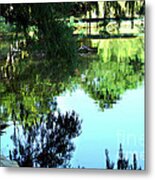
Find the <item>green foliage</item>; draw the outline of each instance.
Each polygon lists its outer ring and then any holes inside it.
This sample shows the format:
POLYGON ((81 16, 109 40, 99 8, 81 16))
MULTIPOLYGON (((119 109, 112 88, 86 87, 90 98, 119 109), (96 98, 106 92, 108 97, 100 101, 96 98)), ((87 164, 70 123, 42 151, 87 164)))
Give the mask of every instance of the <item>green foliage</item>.
MULTIPOLYGON (((0 61, 4 60, 9 50, 9 43, 8 42, 4 43, 0 42, 0 61)), ((0 65, 4 63, 0 62, 0 65)))
MULTIPOLYGON (((144 42, 143 38, 137 38, 133 39, 100 40, 97 42, 98 46, 98 56, 94 55, 79 58, 77 62, 74 58, 73 61, 68 61, 64 59, 60 58, 48 60, 44 59, 39 60, 37 57, 31 56, 26 57, 23 59, 19 56, 19 60, 12 65, 12 69, 10 65, 8 75, 1 71, 2 79, 4 79, 0 84, 1 89, 0 91, 1 95, 0 104, 6 109, 5 114, 1 113, 1 119, 5 119, 7 120, 13 109, 16 111, 19 118, 19 104, 22 103, 28 111, 32 113, 32 116, 43 112, 48 113, 48 102, 53 100, 54 97, 58 96, 67 90, 72 91, 76 89, 76 87, 80 85, 99 105, 102 111, 106 108, 112 108, 114 104, 127 89, 134 89, 143 82, 144 74, 144 42), (41 104, 38 108, 37 104, 41 104)), ((8 67, 4 64, 3 72, 8 67)))
MULTIPOLYGON (((49 4, 12 4, 2 5, 1 15, 5 18, 7 24, 3 23, 0 27, 3 33, 14 32, 13 35, 16 39, 24 35, 27 42, 19 42, 20 47, 13 52, 10 47, 9 42, 1 41, 0 58, 0 120, 5 121, 12 120, 15 126, 19 123, 22 124, 27 136, 35 138, 31 141, 30 152, 36 154, 35 159, 39 160, 40 167, 44 167, 42 155, 45 153, 49 156, 46 149, 52 151, 56 147, 50 142, 50 147, 54 147, 53 149, 49 149, 49 143, 45 144, 46 148, 42 148, 39 153, 38 148, 33 149, 33 143, 40 135, 40 130, 38 124, 41 123, 41 117, 45 117, 44 124, 48 123, 47 117, 54 114, 55 108, 50 104, 57 104, 56 97, 61 95, 67 91, 73 92, 79 86, 97 103, 102 111, 108 108, 112 108, 126 90, 133 89, 142 84, 144 77, 144 38, 138 38, 132 39, 102 40, 96 41, 98 49, 98 54, 93 55, 88 53, 78 57, 76 53, 76 48, 75 39, 72 37, 74 22, 73 18, 70 19, 70 24, 66 24, 65 20, 74 14, 80 16, 80 13, 75 11, 75 6, 84 9, 83 13, 96 9, 98 12, 98 5, 91 3, 61 3, 57 4, 53 3, 49 4), (31 133, 38 134, 33 137, 31 133)), ((75 116, 72 114, 67 117, 68 122, 74 122, 63 126, 59 122, 56 130, 68 132, 64 134, 59 133, 55 135, 63 140, 57 144, 57 148, 61 147, 62 141, 74 136, 70 131, 72 127, 76 133, 76 128, 74 124, 81 128, 75 116)), ((29 166, 32 166, 32 160, 26 147, 27 144, 21 144, 20 137, 14 141, 18 141, 17 149, 19 150, 19 156, 13 158, 18 160, 21 165, 26 165, 30 162, 29 166)), ((65 141, 66 143, 64 148, 68 150, 69 144, 69 154, 63 151, 59 160, 57 153, 50 157, 50 166, 55 167, 64 163, 66 158, 68 161, 71 157, 70 153, 74 148, 70 142, 65 141), (52 162, 53 157, 56 161, 52 162)), ((110 17, 111 9, 115 17, 125 16, 118 2, 105 2, 106 11, 104 16, 110 17)), ((138 14, 144 14, 144 4, 136 5, 137 3, 131 6, 132 3, 126 2, 126 8, 130 8, 129 13, 133 16, 136 11, 142 11, 138 14)), ((63 121, 65 116, 58 113, 61 116, 59 120, 63 121)), ((104 21, 105 27, 109 21, 104 21)), ((111 163, 109 167, 114 167, 111 163)), ((14 152, 9 155, 13 156, 14 152)), ((81 36, 84 34, 81 31, 81 36)), ((16 44, 13 41, 13 46, 16 44)), ((44 131, 49 130, 45 128, 44 131)))
POLYGON ((40 44, 42 49, 46 52, 45 53, 51 57, 62 57, 67 59, 71 59, 71 57, 73 57, 75 53, 75 42, 72 36, 72 28, 69 28, 66 24, 64 20, 68 17, 68 14, 72 5, 72 3, 57 3, 59 4, 51 3, 49 4, 47 3, 43 4, 12 4, 2 5, 1 10, 2 8, 1 15, 1 16, 5 17, 6 21, 12 24, 15 24, 18 32, 23 32, 28 42, 32 42, 38 40, 38 44, 40 44))
POLYGON ((16 28, 15 25, 11 26, 10 25, 5 23, 5 18, 4 18, 0 16, 0 35, 2 35, 7 34, 11 32, 15 32, 16 28))
POLYGON ((128 89, 134 89, 143 82, 144 70, 144 45, 143 38, 139 38, 135 39, 129 39, 125 40, 121 39, 117 40, 111 39, 113 40, 103 40, 99 41, 99 45, 98 52, 100 60, 91 62, 88 69, 84 74, 85 78, 82 82, 82 88, 84 88, 86 92, 90 94, 90 95, 99 105, 102 111, 106 108, 112 108, 116 101, 120 99, 120 95, 124 93, 128 89))
MULTIPOLYGON (((66 90, 70 86, 69 81, 70 83, 70 77, 74 75, 74 71, 76 67, 76 59, 72 61, 60 58, 55 60, 51 59, 44 59, 42 58, 39 62, 38 58, 32 55, 27 57, 27 51, 21 51, 18 56, 15 57, 9 54, 10 58, 15 58, 14 61, 9 63, 4 61, 1 65, 0 74, 1 81, 0 84, 0 96, 1 96, 0 100, 1 108, 3 109, 7 108, 4 113, 0 113, 0 118, 7 121, 12 113, 12 110, 16 111, 18 121, 20 118, 20 103, 24 104, 25 108, 30 112, 31 116, 29 116, 29 122, 33 121, 34 116, 41 113, 47 113, 49 110, 48 102, 53 100, 53 98, 66 90), (40 106, 36 105, 40 103, 40 106)), ((8 45, 4 43, 4 47, 8 50, 8 45)))
MULTIPOLYGON (((2 4, 1 9, 0 16, 4 17, 6 22, 12 25, 4 28, 6 32, 10 27, 16 30, 16 38, 18 37, 18 33, 21 32, 26 36, 28 47, 32 47, 34 43, 36 44, 35 48, 41 49, 47 55, 51 57, 62 57, 70 60, 74 58, 76 53, 76 47, 75 40, 72 36, 73 32, 74 21, 70 19, 70 23, 67 25, 66 20, 73 16, 77 17, 81 17, 85 14, 89 14, 89 19, 91 16, 91 12, 96 10, 96 15, 99 15, 99 2, 76 2, 74 3, 42 3, 32 4, 34 3, 28 4, 2 4)), ((120 1, 105 1, 103 6, 104 18, 115 17, 117 20, 119 30, 121 20, 119 20, 123 17, 129 17, 134 18, 134 16, 139 14, 141 16, 145 11, 144 7, 145 5, 144 1, 125 1, 124 3, 120 1)), ((103 32, 106 33, 106 27, 109 22, 110 21, 106 20, 102 24, 104 28, 103 32)), ((131 21, 132 28, 134 25, 134 21, 131 21)), ((81 37, 83 36, 83 31, 80 31, 81 37)))

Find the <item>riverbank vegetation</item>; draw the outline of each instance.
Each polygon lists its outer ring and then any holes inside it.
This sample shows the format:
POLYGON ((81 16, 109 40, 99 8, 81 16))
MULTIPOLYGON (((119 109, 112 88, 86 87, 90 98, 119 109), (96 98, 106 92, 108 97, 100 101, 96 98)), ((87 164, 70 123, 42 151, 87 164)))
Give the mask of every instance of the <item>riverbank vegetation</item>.
POLYGON ((76 44, 75 39, 73 36, 74 31, 79 28, 78 33, 86 30, 80 28, 80 22, 85 19, 87 21, 89 28, 89 35, 91 32, 91 20, 95 18, 97 19, 93 21, 98 22, 98 18, 104 18, 96 25, 100 27, 100 31, 107 32, 106 28, 109 23, 114 18, 119 26, 114 24, 110 27, 110 31, 114 31, 112 29, 118 28, 119 30, 122 19, 129 18, 131 21, 131 25, 133 29, 134 25, 134 19, 143 17, 145 13, 144 5, 144 1, 127 1, 123 2, 119 1, 92 2, 53 3, 29 4, 2 4, 0 13, 1 21, 1 32, 0 36, 3 37, 3 33, 11 33, 15 39, 25 38, 27 46, 33 47, 33 51, 37 47, 41 50, 47 55, 51 57, 64 57, 69 59, 73 58, 76 52, 76 44), (77 18, 79 23, 75 23, 77 18))
MULTIPOLYGON (((125 91, 134 89, 143 84, 144 78, 144 34, 145 2, 142 0, 137 1, 114 1, 92 2, 51 3, 1 4, 0 15, 0 117, 1 125, 0 135, 4 136, 6 128, 13 127, 13 134, 10 138, 14 145, 14 148, 10 150, 8 158, 12 160, 16 160, 20 166, 39 167, 71 167, 69 162, 75 149, 72 139, 79 136, 82 132, 81 117, 76 111, 70 111, 62 112, 57 101, 57 97, 70 93, 75 92, 78 88, 83 90, 86 95, 92 99, 101 112, 111 108, 120 100, 125 91), (50 157, 44 160, 44 156, 50 157)), ((106 149, 107 166, 105 167, 110 170, 112 166, 106 149)), ((133 167, 129 169, 135 169, 135 165, 133 167)))

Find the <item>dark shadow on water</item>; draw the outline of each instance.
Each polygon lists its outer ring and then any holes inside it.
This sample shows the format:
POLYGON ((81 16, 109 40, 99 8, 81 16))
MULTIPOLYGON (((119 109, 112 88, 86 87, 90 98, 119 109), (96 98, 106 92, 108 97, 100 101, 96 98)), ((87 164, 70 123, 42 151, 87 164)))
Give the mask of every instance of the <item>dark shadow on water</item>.
POLYGON ((17 161, 20 167, 43 167, 54 168, 58 167, 65 168, 70 167, 69 163, 72 156, 72 154, 75 149, 72 139, 78 137, 81 133, 81 125, 82 121, 80 121, 78 117, 74 111, 70 112, 72 113, 67 112, 64 114, 57 112, 57 114, 51 111, 47 114, 45 114, 40 117, 39 120, 34 122, 30 125, 26 122, 22 121, 20 126, 16 124, 14 126, 14 132, 11 138, 14 144, 14 148, 9 152, 9 156, 11 160, 17 161))
POLYGON ((133 163, 130 164, 128 159, 125 159, 123 152, 122 144, 120 144, 119 153, 119 157, 116 164, 116 168, 115 165, 115 164, 113 161, 112 163, 109 156, 109 152, 106 148, 105 150, 106 162, 106 169, 111 169, 126 170, 141 170, 141 167, 138 167, 137 163, 138 164, 136 157, 136 154, 133 154, 133 163))

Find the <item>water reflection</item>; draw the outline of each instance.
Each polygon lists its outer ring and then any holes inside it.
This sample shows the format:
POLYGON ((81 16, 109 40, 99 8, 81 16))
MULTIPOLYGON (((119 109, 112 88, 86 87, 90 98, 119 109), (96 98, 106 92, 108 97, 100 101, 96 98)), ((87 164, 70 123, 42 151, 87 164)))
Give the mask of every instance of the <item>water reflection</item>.
MULTIPOLYGON (((95 42, 98 48, 98 54, 86 54, 75 59, 71 63, 66 60, 60 59, 55 60, 37 59, 26 51, 18 53, 13 61, 7 62, 8 61, 1 62, 0 79, 0 118, 3 122, 11 121, 14 128, 14 132, 12 139, 14 143, 14 147, 10 149, 10 159, 15 159, 21 166, 38 167, 69 167, 69 163, 74 146, 71 140, 77 136, 82 138, 81 142, 85 150, 90 146, 90 142, 85 141, 85 132, 94 139, 95 145, 99 148, 105 148, 105 144, 101 143, 104 138, 113 141, 114 137, 116 133, 113 134, 119 126, 129 133, 127 123, 130 128, 136 122, 135 117, 137 117, 135 111, 130 119, 124 112, 123 122, 121 119, 123 115, 122 109, 132 109, 132 104, 124 102, 117 112, 115 106, 127 90, 136 89, 142 84, 144 77, 144 45, 143 38, 134 38, 136 39, 102 40, 95 42), (61 112, 57 109, 57 99, 61 99, 64 106, 61 112), (102 111, 113 107, 110 118, 107 114, 99 111, 98 105, 102 111), (81 135, 81 124, 75 112, 84 120, 82 127, 83 132, 81 135), (92 129, 94 136, 92 137, 88 129, 92 129), (105 125, 109 122, 116 126, 105 125), (69 101, 71 109, 67 107, 69 101)), ((98 166, 99 159, 96 163, 93 159, 89 166, 89 161, 85 162, 88 167, 104 167, 101 165, 98 166)), ((139 131, 141 131, 144 120, 139 114, 138 119, 139 131)), ((84 165, 76 162, 73 166, 84 165)), ((88 157, 91 152, 91 148, 89 148, 90 152, 86 151, 88 157)), ((114 167, 111 163, 107 167, 114 167)), ((80 143, 74 143, 81 147, 80 143)), ((106 152, 107 161, 108 159, 108 153, 106 152)), ((80 158, 84 158, 81 154, 80 158)), ((137 97, 136 92, 134 97, 137 97)), ((130 97, 130 94, 125 95, 130 97)), ((142 91, 145 89, 142 87, 142 91)))
POLYGON ((144 76, 144 43, 142 39, 116 40, 106 40, 99 41, 98 50, 98 54, 100 60, 90 63, 89 68, 85 71, 84 78, 82 82, 82 87, 99 105, 102 110, 108 108, 112 108, 115 103, 120 99, 120 95, 124 93, 128 89, 135 89, 143 82, 144 76))
MULTIPOLYGON (((118 170, 141 170, 141 167, 138 168, 137 163, 137 158, 135 152, 133 155, 133 163, 130 164, 129 161, 129 159, 126 159, 124 156, 123 151, 122 144, 120 144, 119 153, 119 157, 117 161, 117 165, 116 165, 118 170)), ((106 169, 114 169, 115 164, 113 161, 112 163, 109 156, 109 152, 108 149, 105 149, 106 163, 106 169)))
POLYGON ((51 111, 45 115, 45 114, 40 117, 39 120, 34 122, 30 125, 26 121, 21 123, 22 127, 18 125, 14 125, 14 132, 11 138, 14 143, 14 148, 10 152, 10 159, 18 162, 19 166, 24 167, 69 167, 69 162, 72 156, 72 152, 74 151, 75 147, 72 141, 72 139, 80 135, 81 133, 81 122, 75 112, 73 110, 71 113, 67 112, 64 114, 57 112, 57 114, 51 111))
MULTIPOLYGON (((143 85, 133 90, 128 90, 121 96, 121 100, 117 102, 112 109, 108 109, 103 112, 99 110, 98 104, 95 104, 93 99, 89 95, 85 93, 83 89, 78 89, 72 93, 68 92, 68 93, 58 97, 57 102, 58 102, 58 106, 61 110, 63 112, 74 109, 80 116, 83 120, 82 127, 82 133, 78 138, 74 140, 76 147, 75 151, 71 160, 73 167, 77 167, 78 164, 87 168, 106 168, 105 159, 105 154, 104 152, 105 148, 108 148, 110 155, 110 159, 116 163, 118 156, 118 146, 121 142, 123 146, 124 154, 125 159, 129 159, 129 162, 132 163, 132 159, 134 152, 136 155, 138 164, 138 168, 140 165, 144 170, 144 150, 145 148, 144 139, 144 87, 143 85)), ((118 167, 115 163, 115 169, 118 167)))
MULTIPOLYGON (((0 86, 1 88, 0 92, 2 99, 0 100, 2 105, 6 104, 8 111, 13 105, 14 109, 22 103, 29 107, 28 109, 32 111, 37 111, 36 103, 42 104, 42 112, 47 112, 46 103, 51 99, 60 95, 67 90, 72 91, 79 85, 98 103, 101 109, 112 108, 115 103, 120 99, 120 95, 124 93, 128 89, 134 89, 138 87, 138 85, 142 83, 144 78, 144 45, 143 38, 137 38, 135 39, 130 39, 126 40, 122 39, 118 40, 100 40, 96 43, 98 47, 98 55, 94 56, 95 55, 90 56, 80 57, 79 60, 75 59, 71 64, 62 59, 54 60, 48 60, 44 59, 38 60, 31 56, 22 58, 20 56, 16 57, 18 61, 6 63, 1 68, 1 74, 7 75, 1 78, 0 86)), ((12 113, 10 110, 8 114, 12 113)))

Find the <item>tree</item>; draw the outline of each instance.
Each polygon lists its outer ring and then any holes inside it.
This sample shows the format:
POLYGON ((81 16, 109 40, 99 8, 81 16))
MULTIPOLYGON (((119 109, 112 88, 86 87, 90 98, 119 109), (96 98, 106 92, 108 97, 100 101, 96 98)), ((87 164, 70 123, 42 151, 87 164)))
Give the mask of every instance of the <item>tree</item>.
POLYGON ((22 122, 22 128, 18 134, 18 125, 14 125, 14 132, 12 136, 12 139, 14 143, 14 149, 10 151, 10 159, 17 161, 20 167, 44 167, 48 168, 65 167, 69 167, 69 162, 72 156, 72 152, 73 152, 75 148, 73 143, 71 140, 76 137, 80 135, 81 131, 81 122, 78 118, 74 111, 71 113, 66 112, 66 114, 58 113, 58 116, 56 116, 54 111, 51 111, 47 114, 42 114, 39 121, 35 122, 28 126, 28 122, 22 122))
POLYGON ((75 42, 73 37, 72 36, 72 29, 68 27, 66 21, 65 23, 65 19, 69 16, 71 10, 72 4, 72 3, 44 3, 40 4, 13 4, 1 5, 1 16, 5 17, 6 21, 12 24, 15 24, 17 28, 17 31, 23 32, 27 40, 29 40, 30 39, 28 29, 33 26, 36 28, 36 31, 34 32, 37 36, 39 40, 39 44, 41 44, 47 54, 51 57, 65 57, 69 59, 70 59, 74 56, 75 52, 75 42))
POLYGON ((102 40, 98 47, 98 54, 101 61, 94 61, 88 65, 89 67, 85 74, 85 77, 81 84, 82 88, 98 103, 100 107, 103 111, 108 108, 112 108, 115 103, 119 100, 121 95, 128 89, 135 89, 138 85, 142 83, 144 74, 144 53, 143 49, 144 41, 140 38, 136 39, 126 40, 115 39, 103 41, 102 40))

